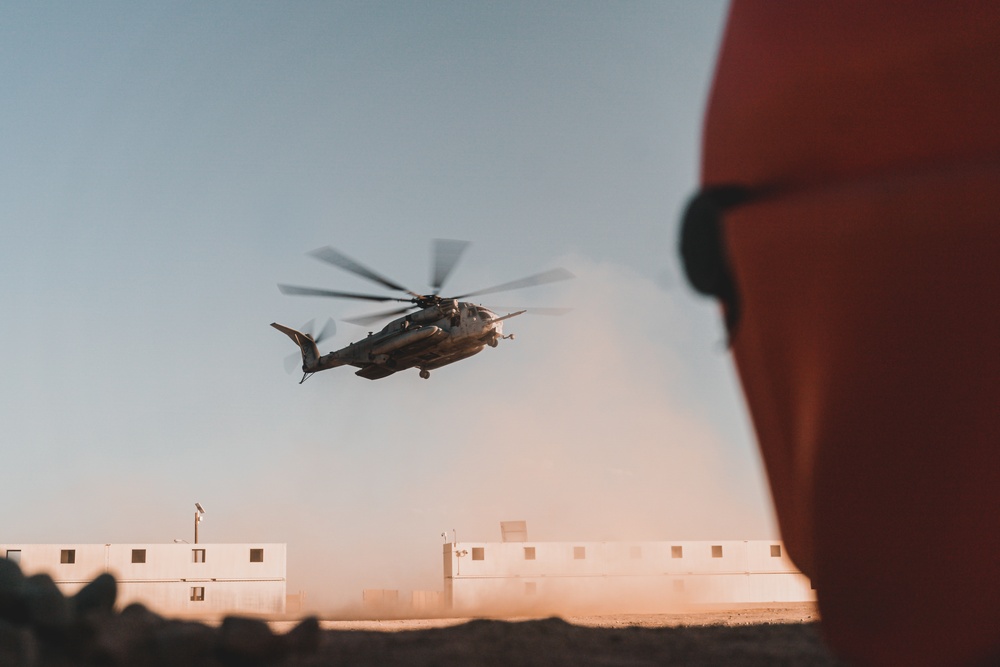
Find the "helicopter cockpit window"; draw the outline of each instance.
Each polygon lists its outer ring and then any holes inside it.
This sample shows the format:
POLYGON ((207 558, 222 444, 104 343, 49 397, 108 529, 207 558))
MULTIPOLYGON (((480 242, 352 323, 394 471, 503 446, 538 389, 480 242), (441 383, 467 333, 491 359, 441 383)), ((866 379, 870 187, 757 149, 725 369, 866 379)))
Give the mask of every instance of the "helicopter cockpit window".
POLYGON ((479 318, 483 320, 488 320, 490 319, 490 315, 484 310, 479 310, 478 313, 479 318))

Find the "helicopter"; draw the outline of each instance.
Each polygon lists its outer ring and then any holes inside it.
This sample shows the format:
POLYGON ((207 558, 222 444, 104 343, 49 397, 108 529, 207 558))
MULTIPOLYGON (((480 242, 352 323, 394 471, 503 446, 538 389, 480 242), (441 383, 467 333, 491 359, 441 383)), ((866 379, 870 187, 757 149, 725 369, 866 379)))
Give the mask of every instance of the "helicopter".
POLYGON ((569 311, 562 308, 524 308, 502 315, 480 305, 461 300, 470 297, 513 290, 574 278, 573 274, 561 267, 488 288, 450 297, 439 295, 444 283, 470 244, 466 240, 436 239, 433 244, 432 292, 428 294, 417 293, 381 275, 330 246, 311 251, 310 256, 393 290, 405 293, 406 297, 365 294, 279 284, 278 289, 285 295, 330 297, 385 302, 393 301, 410 304, 403 307, 345 320, 365 326, 400 314, 377 332, 369 332, 367 337, 324 355, 319 353, 318 344, 334 330, 332 319, 317 337, 308 331, 304 333, 275 322, 270 325, 287 336, 300 348, 303 375, 300 384, 317 372, 343 366, 357 367, 356 375, 373 381, 412 368, 418 368, 420 378, 428 379, 431 371, 473 356, 489 346, 495 348, 500 340, 513 339, 513 334, 503 335, 503 321, 525 313, 558 315, 569 311))

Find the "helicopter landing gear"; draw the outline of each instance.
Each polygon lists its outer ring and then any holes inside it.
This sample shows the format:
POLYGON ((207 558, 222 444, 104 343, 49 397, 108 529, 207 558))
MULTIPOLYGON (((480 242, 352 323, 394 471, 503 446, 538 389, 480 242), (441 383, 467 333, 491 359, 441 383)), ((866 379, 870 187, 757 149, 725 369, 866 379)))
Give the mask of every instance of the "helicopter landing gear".
POLYGON ((419 375, 422 379, 429 379, 430 375, 429 371, 425 370, 420 370, 419 375))

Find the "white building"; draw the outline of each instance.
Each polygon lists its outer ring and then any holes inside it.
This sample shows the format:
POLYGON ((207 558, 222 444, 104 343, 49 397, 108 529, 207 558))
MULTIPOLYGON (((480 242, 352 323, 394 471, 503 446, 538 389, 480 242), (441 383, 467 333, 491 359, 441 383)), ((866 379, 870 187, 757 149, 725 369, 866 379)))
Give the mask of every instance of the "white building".
POLYGON ((815 601, 810 582, 786 556, 782 541, 571 542, 551 542, 507 541, 446 543, 443 549, 444 571, 444 604, 455 614, 528 613, 589 613, 604 612, 659 613, 676 611, 690 604, 732 604, 815 601))
POLYGON ((140 602, 160 614, 185 615, 237 613, 262 614, 283 614, 286 609, 286 544, 174 544, 0 544, 0 554, 19 563, 24 574, 48 573, 65 595, 72 595, 98 575, 107 572, 116 578, 118 585, 117 607, 121 608, 133 602, 140 602))

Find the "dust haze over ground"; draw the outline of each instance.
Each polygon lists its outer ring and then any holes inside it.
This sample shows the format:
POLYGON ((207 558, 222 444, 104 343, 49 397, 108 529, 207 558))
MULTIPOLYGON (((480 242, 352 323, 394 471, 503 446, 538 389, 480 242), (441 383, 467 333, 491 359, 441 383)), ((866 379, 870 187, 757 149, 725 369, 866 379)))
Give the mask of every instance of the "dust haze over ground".
POLYGON ((361 588, 442 589, 441 532, 457 531, 458 541, 499 541, 500 520, 526 519, 530 541, 573 540, 761 539, 774 536, 765 490, 750 472, 757 466, 749 441, 737 439, 692 407, 692 393, 716 390, 728 378, 728 361, 717 341, 694 340, 684 322, 678 320, 672 294, 622 267, 567 256, 564 263, 580 276, 560 289, 555 303, 575 305, 575 311, 561 318, 519 317, 506 323, 518 338, 460 364, 436 371, 427 382, 404 375, 379 381, 385 404, 395 405, 391 420, 363 392, 371 386, 348 374, 311 380, 296 390, 316 401, 327 395, 349 403, 352 423, 332 425, 337 440, 298 446, 295 456, 313 463, 301 472, 305 489, 325 499, 308 509, 311 514, 337 513, 337 528, 324 533, 300 524, 289 542, 289 590, 306 589, 310 606, 326 611, 359 603, 361 588), (395 459, 391 464, 351 468, 351 432, 374 430, 395 459), (358 517, 342 512, 335 479, 340 474, 360 474, 368 480, 348 503, 358 517), (676 351, 686 346, 708 358, 701 368, 713 369, 694 377, 676 351), (442 454, 431 459, 425 453, 431 445, 442 454), (746 467, 733 465, 734 451, 746 467), (332 481, 324 490, 324 475, 332 481))
MULTIPOLYGON (((191 412, 170 409, 138 451, 152 459, 141 475, 117 476, 113 483, 93 484, 104 473, 83 464, 64 492, 87 501, 68 506, 57 497, 38 497, 32 511, 60 519, 11 536, 25 541, 158 542, 191 538, 194 499, 209 510, 200 529, 202 542, 287 542, 289 593, 305 591, 308 610, 338 614, 358 607, 363 589, 442 590, 441 532, 456 530, 459 541, 500 541, 499 521, 527 520, 530 541, 763 539, 777 536, 762 476, 719 327, 692 319, 683 306, 686 295, 621 265, 573 253, 553 260, 578 275, 576 280, 485 300, 485 305, 569 306, 575 309, 565 317, 519 316, 504 324, 516 339, 433 373, 427 382, 408 372, 371 383, 342 368, 319 374, 300 386, 280 369, 289 341, 260 322, 260 344, 270 357, 233 372, 243 386, 268 388, 273 397, 266 402, 227 383, 210 390, 230 393, 225 408, 208 414, 196 407, 201 391, 193 392, 191 412)), ((501 268, 480 276, 473 262, 467 284, 474 287, 504 281, 501 268)), ((344 325, 329 346, 341 345, 365 332, 344 325)), ((324 312, 325 304, 305 303, 303 312, 324 312)), ((82 453, 74 449, 65 456, 69 462, 82 453)))

